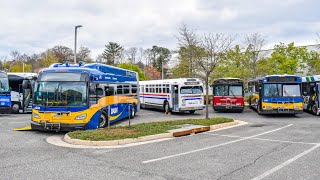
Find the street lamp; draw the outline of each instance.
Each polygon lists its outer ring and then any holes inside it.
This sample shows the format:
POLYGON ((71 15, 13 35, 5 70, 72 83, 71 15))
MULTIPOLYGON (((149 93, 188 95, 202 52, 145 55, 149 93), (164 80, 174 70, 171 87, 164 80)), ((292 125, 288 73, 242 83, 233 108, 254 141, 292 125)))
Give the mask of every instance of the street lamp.
POLYGON ((76 64, 76 57, 77 57, 76 53, 77 39, 77 28, 81 28, 82 26, 83 25, 79 25, 75 26, 75 41, 74 54, 74 64, 76 64))

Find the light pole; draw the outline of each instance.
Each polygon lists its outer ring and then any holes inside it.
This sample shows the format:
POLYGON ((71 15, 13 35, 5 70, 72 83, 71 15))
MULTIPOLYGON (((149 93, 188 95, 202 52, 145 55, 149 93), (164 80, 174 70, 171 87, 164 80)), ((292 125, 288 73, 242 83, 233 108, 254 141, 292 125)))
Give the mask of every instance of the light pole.
POLYGON ((79 25, 75 26, 75 41, 74 54, 74 64, 76 64, 76 60, 77 54, 76 53, 77 39, 77 28, 83 27, 81 26, 83 25, 79 25))

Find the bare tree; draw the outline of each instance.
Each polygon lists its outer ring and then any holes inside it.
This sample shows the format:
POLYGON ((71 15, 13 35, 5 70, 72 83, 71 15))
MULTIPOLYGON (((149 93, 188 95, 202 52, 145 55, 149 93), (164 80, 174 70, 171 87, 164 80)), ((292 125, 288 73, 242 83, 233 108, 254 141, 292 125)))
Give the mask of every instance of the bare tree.
POLYGON ((20 53, 17 51, 15 50, 11 52, 10 55, 13 61, 18 61, 20 56, 20 53))
POLYGON ((266 43, 265 39, 264 38, 261 34, 257 33, 252 33, 254 34, 249 34, 245 36, 244 43, 247 47, 247 48, 251 53, 251 59, 253 73, 252 71, 252 77, 256 77, 257 73, 256 70, 257 62, 259 59, 260 52, 262 48, 266 43))
POLYGON ((54 56, 58 58, 59 60, 59 62, 64 62, 64 60, 71 60, 71 56, 75 55, 74 54, 72 49, 68 47, 60 45, 56 45, 58 46, 54 46, 51 50, 53 52, 54 56))
POLYGON ((177 37, 177 38, 179 42, 178 44, 180 49, 185 47, 186 51, 184 52, 188 53, 185 55, 188 57, 189 63, 189 77, 193 77, 194 73, 194 65, 195 67, 194 61, 195 63, 194 58, 195 54, 200 43, 200 39, 196 33, 192 29, 188 29, 187 25, 183 23, 179 29, 179 37, 177 37))
POLYGON ((125 52, 128 58, 130 63, 135 64, 136 62, 136 57, 138 50, 138 48, 134 47, 129 48, 126 52, 125 52))
POLYGON ((210 118, 209 117, 208 109, 209 99, 209 79, 210 75, 214 70, 216 66, 217 66, 222 62, 227 51, 230 50, 234 41, 234 37, 229 36, 222 34, 206 34, 201 38, 200 47, 197 47, 196 52, 195 50, 196 55, 195 62, 197 65, 195 69, 196 69, 196 75, 201 78, 204 82, 206 87, 206 119, 210 118))
POLYGON ((138 56, 137 54, 138 58, 137 61, 138 59, 138 62, 144 63, 142 62, 145 54, 144 49, 140 47, 138 50, 138 56))

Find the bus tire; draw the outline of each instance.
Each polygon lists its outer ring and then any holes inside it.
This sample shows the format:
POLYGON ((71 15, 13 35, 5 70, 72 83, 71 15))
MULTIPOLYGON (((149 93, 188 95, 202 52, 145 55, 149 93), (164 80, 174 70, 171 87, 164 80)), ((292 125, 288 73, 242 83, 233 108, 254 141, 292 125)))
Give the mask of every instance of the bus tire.
POLYGON ((107 113, 106 113, 103 111, 100 116, 99 121, 99 128, 105 128, 107 126, 108 122, 108 117, 107 113))
POLYGON ((11 110, 12 108, 11 112, 15 114, 18 114, 19 112, 20 107, 18 103, 14 103, 13 105, 12 103, 12 107, 11 110))
POLYGON ((317 115, 317 107, 316 103, 313 103, 312 108, 311 106, 311 110, 312 114, 317 115))
POLYGON ((190 110, 189 112, 190 114, 194 114, 195 112, 195 110, 190 110))
POLYGON ((164 107, 163 105, 165 113, 168 114, 170 113, 170 107, 168 101, 165 101, 164 103, 164 107))
POLYGON ((135 109, 136 105, 134 104, 133 103, 132 109, 130 113, 130 117, 132 120, 135 116, 136 112, 136 107, 135 109))

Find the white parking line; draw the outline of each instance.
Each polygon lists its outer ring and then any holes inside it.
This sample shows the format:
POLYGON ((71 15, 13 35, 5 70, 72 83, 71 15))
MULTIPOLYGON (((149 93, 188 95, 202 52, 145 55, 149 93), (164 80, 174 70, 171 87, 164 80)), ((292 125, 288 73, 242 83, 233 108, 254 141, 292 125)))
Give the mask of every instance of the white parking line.
POLYGON ((255 135, 251 136, 245 138, 232 141, 216 145, 203 148, 190 151, 182 153, 166 156, 159 158, 143 161, 141 162, 144 163, 144 164, 154 162, 163 160, 176 157, 181 156, 198 152, 206 150, 211 149, 222 146, 234 143, 241 141, 243 141, 247 139, 255 138, 255 137, 259 136, 273 132, 289 127, 293 125, 294 124, 290 124, 288 125, 283 127, 268 131, 255 135))
POLYGON ((300 158, 306 155, 311 152, 320 147, 320 144, 318 144, 305 151, 292 158, 277 166, 262 174, 252 179, 253 180, 260 180, 266 177, 279 170, 295 161, 300 158))
MULTIPOLYGON (((314 145, 316 145, 319 143, 313 143, 303 142, 295 141, 279 140, 270 139, 260 138, 251 138, 249 139, 260 140, 264 141, 279 142, 287 143, 298 144, 314 145)), ((213 136, 218 136, 227 137, 234 138, 238 138, 243 139, 248 137, 239 136, 229 135, 216 134, 210 133, 203 133, 201 134, 205 134, 213 136)))

